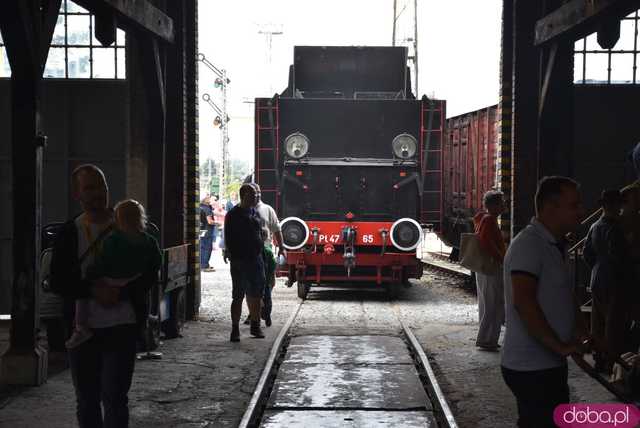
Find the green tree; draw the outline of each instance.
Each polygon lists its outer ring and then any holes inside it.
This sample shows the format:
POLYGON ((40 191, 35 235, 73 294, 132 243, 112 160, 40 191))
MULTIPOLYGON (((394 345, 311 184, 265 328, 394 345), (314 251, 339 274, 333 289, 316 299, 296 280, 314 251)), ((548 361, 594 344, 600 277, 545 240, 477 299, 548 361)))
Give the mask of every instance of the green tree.
POLYGON ((203 185, 201 185, 201 189, 204 188, 206 193, 213 194, 219 194, 218 169, 218 165, 216 161, 210 158, 206 158, 200 165, 199 173, 200 181, 203 185), (212 179, 209 181, 210 177, 212 179))
POLYGON ((211 194, 219 194, 221 198, 228 199, 231 195, 236 194, 247 176, 252 173, 252 166, 248 161, 241 159, 233 158, 229 160, 229 169, 227 172, 226 184, 221 195, 219 189, 219 182, 218 178, 219 168, 219 162, 210 158, 208 158, 200 164, 200 182, 205 186, 211 176, 212 178, 206 191, 211 194), (209 169, 211 169, 211 175, 209 175, 209 169))
POLYGON ((236 198, 238 198, 238 194, 241 184, 242 186, 242 181, 240 180, 233 180, 227 184, 225 194, 225 199, 228 199, 235 195, 236 198))

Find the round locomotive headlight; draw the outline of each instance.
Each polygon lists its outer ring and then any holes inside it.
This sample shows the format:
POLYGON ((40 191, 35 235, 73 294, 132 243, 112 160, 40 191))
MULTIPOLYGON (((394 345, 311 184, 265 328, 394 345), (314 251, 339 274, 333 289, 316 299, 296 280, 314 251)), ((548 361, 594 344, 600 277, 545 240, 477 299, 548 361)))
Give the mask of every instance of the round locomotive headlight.
POLYGON ((297 250, 303 247, 309 238, 309 229, 305 222, 301 219, 296 217, 288 217, 280 222, 281 230, 283 238, 283 246, 288 250, 297 250))
POLYGON ((297 132, 288 136, 285 140, 285 148, 287 155, 293 158, 299 159, 303 157, 308 153, 310 140, 303 134, 297 132))
POLYGON ((392 226, 389 233, 392 244, 397 248, 404 251, 411 251, 418 247, 422 239, 422 230, 418 222, 410 218, 403 218, 396 221, 392 226))
POLYGON ((392 144, 393 151, 395 156, 402 159, 409 159, 415 156, 417 149, 417 141, 411 134, 404 133, 395 137, 392 144))

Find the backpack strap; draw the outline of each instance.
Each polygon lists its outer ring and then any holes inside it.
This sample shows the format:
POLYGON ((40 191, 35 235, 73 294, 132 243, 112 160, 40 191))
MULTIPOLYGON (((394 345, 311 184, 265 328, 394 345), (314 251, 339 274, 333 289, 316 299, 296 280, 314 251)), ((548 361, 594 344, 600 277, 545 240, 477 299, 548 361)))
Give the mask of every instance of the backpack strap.
POLYGON ((97 246, 101 243, 114 228, 113 223, 105 228, 96 238, 89 246, 85 252, 80 256, 78 260, 78 264, 81 265, 88 255, 95 250, 97 246))

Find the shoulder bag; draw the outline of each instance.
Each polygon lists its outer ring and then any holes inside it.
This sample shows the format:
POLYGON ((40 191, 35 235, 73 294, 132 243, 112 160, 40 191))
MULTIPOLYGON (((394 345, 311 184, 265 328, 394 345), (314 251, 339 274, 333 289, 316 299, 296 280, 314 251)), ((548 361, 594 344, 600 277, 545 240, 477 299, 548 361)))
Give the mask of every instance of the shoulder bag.
POLYGON ((495 275, 499 269, 499 263, 495 260, 481 248, 478 236, 474 233, 462 233, 460 241, 460 264, 469 270, 487 275, 495 275))

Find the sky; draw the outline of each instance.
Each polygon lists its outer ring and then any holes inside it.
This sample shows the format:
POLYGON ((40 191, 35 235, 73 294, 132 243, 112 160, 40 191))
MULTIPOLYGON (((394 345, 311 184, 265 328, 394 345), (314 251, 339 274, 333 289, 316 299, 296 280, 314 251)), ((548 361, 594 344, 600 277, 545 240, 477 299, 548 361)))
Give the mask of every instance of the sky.
MULTIPOLYGON (((199 0, 199 51, 218 68, 225 69, 231 82, 228 87, 229 135, 230 157, 253 161, 253 98, 268 97, 287 88, 288 66, 293 61, 293 47, 297 45, 390 46, 392 40, 393 0, 199 0), (258 32, 271 29, 284 33, 273 36, 270 67, 266 37, 258 32)), ((447 113, 449 117, 495 104, 498 100, 501 15, 501 0, 418 0, 418 23, 419 93, 447 101, 447 113)), ((220 158, 221 132, 212 124, 216 115, 211 107, 201 99, 206 92, 221 106, 221 92, 214 87, 215 74, 200 63, 199 72, 200 112, 200 157, 202 162, 206 157, 220 158)), ((413 31, 408 26, 398 31, 413 31)))

